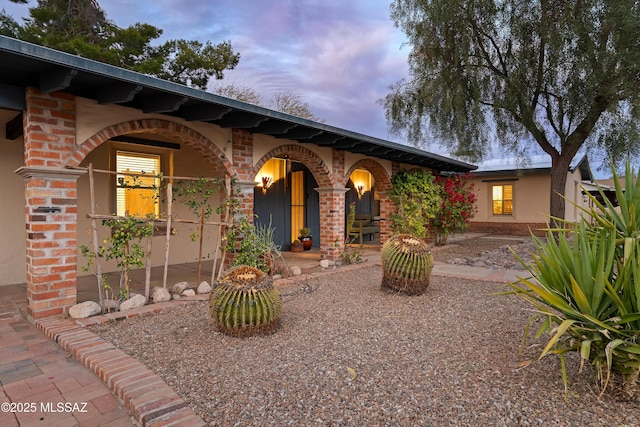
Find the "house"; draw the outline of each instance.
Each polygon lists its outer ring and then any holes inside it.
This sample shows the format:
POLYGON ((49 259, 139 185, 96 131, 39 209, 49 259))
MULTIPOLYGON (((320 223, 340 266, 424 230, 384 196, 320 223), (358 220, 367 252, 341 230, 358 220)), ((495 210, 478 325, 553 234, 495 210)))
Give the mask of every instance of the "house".
MULTIPOLYGON (((551 159, 549 155, 536 155, 524 159, 512 158, 494 159, 479 163, 470 181, 474 185, 477 195, 477 211, 467 230, 497 234, 529 235, 530 231, 540 234, 547 225, 550 211, 551 159)), ((565 195, 567 199, 565 210, 565 220, 574 221, 579 219, 580 211, 577 206, 588 206, 588 199, 583 193, 583 187, 594 181, 586 154, 579 154, 573 159, 567 172, 565 195)))
MULTIPOLYGON (((94 241, 89 220, 91 191, 86 168, 110 172, 95 175, 95 213, 107 214, 128 212, 165 214, 168 202, 155 196, 153 179, 136 186, 136 198, 127 198, 120 190, 128 185, 118 173, 146 171, 167 176, 198 177, 231 176, 239 192, 240 212, 250 217, 258 212, 260 221, 272 220, 278 229, 278 243, 289 244, 301 225, 311 228, 321 257, 334 259, 340 256, 344 246, 346 194, 355 189, 379 212, 381 241, 390 234, 389 214, 393 208, 388 196, 393 174, 405 168, 426 168, 437 174, 442 171, 465 172, 475 169, 472 165, 410 147, 266 109, 39 46, 0 36, 0 174, 3 178, 0 232, 4 242, 0 250, 0 284, 27 283, 28 315, 37 318, 63 313, 76 302, 76 279, 84 262, 78 249, 94 241), (353 175, 368 176, 366 182, 354 184, 353 175), (154 203, 136 203, 144 199, 155 198, 154 203)), ((194 227, 180 224, 171 240, 171 264, 195 261, 198 253, 190 237, 194 227)), ((205 255, 212 256, 218 243, 216 233, 209 233, 203 242, 205 255)), ((153 251, 152 265, 163 265, 163 251, 153 251)), ((187 216, 186 206, 176 206, 171 216, 187 216)), ((154 246, 163 242, 161 235, 154 239, 154 246)), ((100 237, 111 231, 101 227, 100 237)), ((214 207, 221 203, 218 195, 214 207)), ((106 268, 116 269, 112 262, 106 268)))

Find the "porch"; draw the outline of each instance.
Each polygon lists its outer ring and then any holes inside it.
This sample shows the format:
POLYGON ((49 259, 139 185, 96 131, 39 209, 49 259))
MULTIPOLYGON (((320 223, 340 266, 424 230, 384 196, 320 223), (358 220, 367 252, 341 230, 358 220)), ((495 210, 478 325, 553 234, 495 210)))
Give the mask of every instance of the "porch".
MULTIPOLYGON (((296 266, 300 268, 303 276, 314 273, 331 271, 339 267, 334 265, 327 268, 320 267, 321 254, 317 247, 311 250, 298 253, 287 251, 282 251, 282 258, 276 260, 276 265, 284 265, 290 268, 296 266)), ((187 281, 194 290, 198 285, 198 262, 193 262, 169 265, 167 276, 167 288, 171 289, 175 283, 187 281)), ((98 301, 96 276, 88 275, 77 278, 77 302, 98 301)), ((380 240, 367 242, 361 247, 363 262, 372 264, 380 261, 380 240)), ((130 292, 144 294, 145 269, 138 269, 130 272, 130 292)), ((202 262, 200 274, 200 281, 211 283, 213 260, 207 260, 202 262)), ((151 279, 150 286, 152 290, 154 286, 162 286, 163 280, 163 266, 151 268, 151 279)), ((119 288, 120 272, 106 273, 108 282, 117 294, 119 288)), ((360 245, 352 245, 353 250, 359 249, 360 245)), ((289 276, 293 279, 301 276, 289 276)))

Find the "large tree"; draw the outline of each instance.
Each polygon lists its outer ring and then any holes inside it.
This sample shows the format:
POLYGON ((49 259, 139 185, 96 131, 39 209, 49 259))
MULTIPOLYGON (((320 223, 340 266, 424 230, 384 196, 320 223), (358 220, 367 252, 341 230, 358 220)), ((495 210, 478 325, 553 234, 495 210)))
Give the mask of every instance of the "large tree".
POLYGON ((395 84, 383 102, 391 130, 399 133, 406 132, 410 141, 420 145, 433 136, 453 152, 464 153, 477 158, 488 151, 495 136, 504 149, 522 153, 533 140, 551 157, 550 215, 564 219, 565 205, 563 197, 569 165, 580 148, 586 145, 602 148, 615 160, 625 153, 636 152, 640 114, 640 3, 636 0, 395 0, 391 6, 391 16, 397 26, 404 30, 412 48, 409 57, 411 79, 395 84))
POLYGON ((255 105, 273 109, 281 112, 317 122, 323 123, 326 121, 318 117, 312 112, 309 104, 300 96, 288 89, 283 89, 276 92, 272 99, 270 104, 265 104, 263 98, 256 90, 249 86, 230 83, 216 85, 213 89, 214 93, 222 96, 255 105))
MULTIPOLYGON (((239 60, 239 54, 233 52, 230 42, 224 42, 214 45, 209 42, 203 43, 198 41, 170 40, 156 46, 151 45, 151 41, 159 38, 163 31, 149 24, 137 23, 127 28, 121 28, 108 19, 96 0, 38 0, 37 6, 29 9, 29 15, 22 26, 3 10, 0 14, 0 34, 5 35, 110 64, 155 76, 167 80, 188 85, 206 90, 210 77, 223 78, 225 70, 234 68, 239 60)), ((26 0, 11 0, 17 3, 26 3, 26 0)))

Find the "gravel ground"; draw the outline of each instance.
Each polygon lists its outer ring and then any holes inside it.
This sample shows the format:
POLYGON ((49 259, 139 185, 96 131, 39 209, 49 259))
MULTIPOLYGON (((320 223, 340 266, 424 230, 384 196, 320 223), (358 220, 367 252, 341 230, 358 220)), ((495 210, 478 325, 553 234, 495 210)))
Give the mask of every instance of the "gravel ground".
POLYGON ((501 284, 434 276, 425 295, 410 298, 380 290, 381 268, 375 265, 349 272, 338 272, 308 281, 313 291, 305 294, 294 284, 281 289, 284 305, 281 329, 271 336, 236 339, 216 332, 205 302, 92 328, 97 333, 154 370, 212 426, 489 426, 549 425, 556 426, 640 426, 639 401, 617 401, 609 394, 598 400, 593 370, 587 368, 579 375, 577 357, 569 357, 570 390, 567 402, 557 359, 548 357, 523 369, 517 369, 518 363, 533 357, 540 351, 539 340, 519 351, 529 313, 525 302, 514 296, 495 296, 506 288, 501 284))
POLYGON ((458 241, 442 247, 435 247, 432 249, 434 260, 456 264, 461 264, 486 266, 495 269, 524 269, 513 255, 512 250, 516 252, 521 259, 528 263, 532 261, 531 252, 536 250, 531 237, 515 238, 506 238, 498 239, 487 237, 477 237, 458 241))

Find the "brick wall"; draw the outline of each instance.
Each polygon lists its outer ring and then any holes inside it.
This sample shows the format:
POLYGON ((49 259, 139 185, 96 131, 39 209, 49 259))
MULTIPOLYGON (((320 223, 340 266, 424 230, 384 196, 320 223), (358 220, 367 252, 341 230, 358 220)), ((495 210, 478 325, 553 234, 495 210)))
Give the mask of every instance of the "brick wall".
POLYGON ((544 236, 547 232, 543 230, 548 226, 544 223, 522 223, 500 222, 477 222, 473 221, 469 223, 467 231, 493 234, 500 235, 514 235, 529 236, 533 230, 535 235, 544 236))

